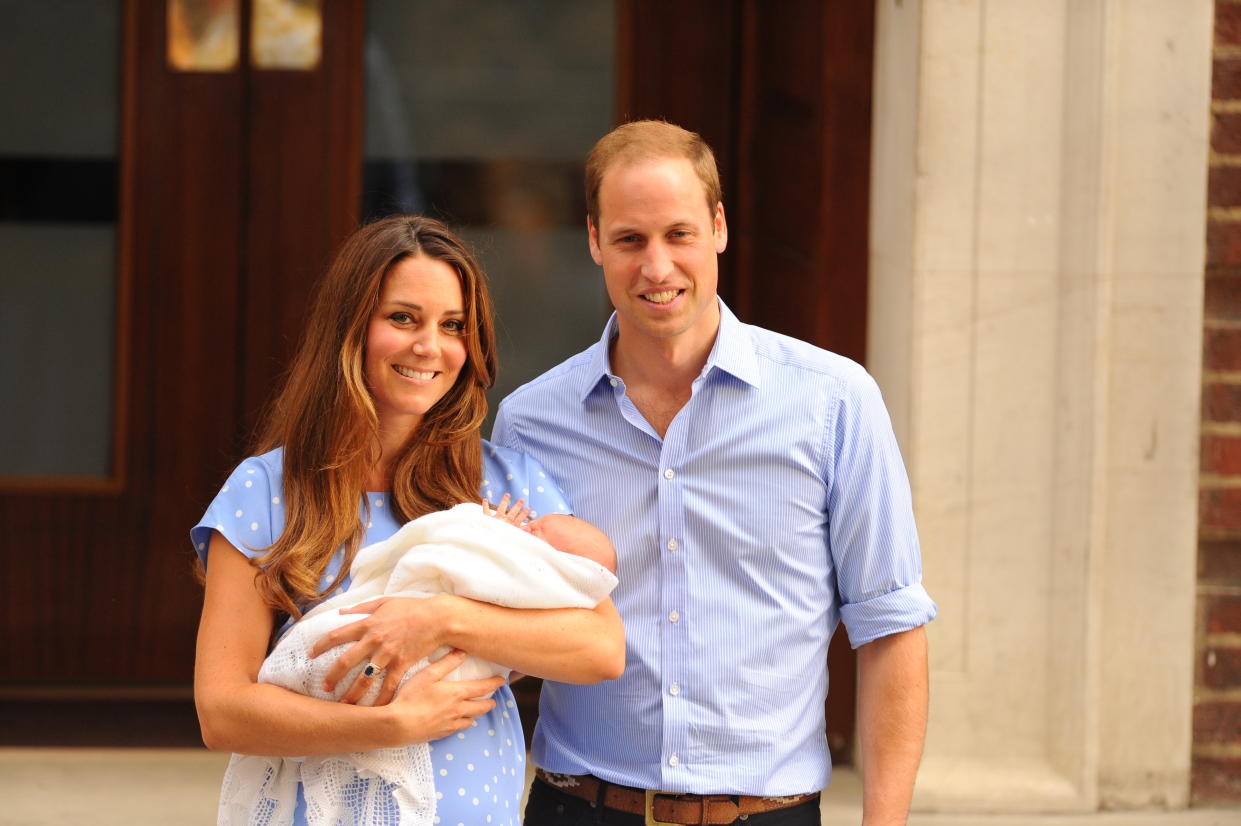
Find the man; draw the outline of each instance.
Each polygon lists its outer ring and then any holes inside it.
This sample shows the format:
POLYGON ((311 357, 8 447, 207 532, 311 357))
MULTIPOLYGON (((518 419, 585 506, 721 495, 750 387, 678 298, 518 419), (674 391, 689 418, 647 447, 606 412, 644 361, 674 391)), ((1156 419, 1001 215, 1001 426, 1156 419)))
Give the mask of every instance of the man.
MULTIPOLYGON (((532 453, 561 485, 578 515, 604 529, 618 550, 620 584, 613 595, 626 625, 627 663, 622 678, 590 687, 545 683, 532 754, 539 770, 526 811, 527 826, 555 823, 670 823, 820 824, 818 792, 831 776, 823 713, 828 641, 841 620, 859 654, 864 824, 904 824, 924 737, 927 701, 926 624, 936 611, 924 588, 907 478, 877 386, 856 363, 796 340, 740 323, 717 297, 717 256, 727 248, 727 227, 714 156, 699 136, 664 122, 644 121, 620 126, 595 144, 586 165, 589 246, 615 310, 600 342, 509 395, 498 411, 493 440, 532 453)), ((780 274, 770 273, 770 289, 780 290, 780 274)))

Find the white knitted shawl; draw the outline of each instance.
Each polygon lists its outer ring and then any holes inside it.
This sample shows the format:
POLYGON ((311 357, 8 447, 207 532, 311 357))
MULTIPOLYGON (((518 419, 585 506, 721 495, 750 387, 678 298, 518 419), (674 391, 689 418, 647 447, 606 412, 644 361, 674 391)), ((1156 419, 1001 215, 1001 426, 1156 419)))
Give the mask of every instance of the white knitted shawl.
MULTIPOLYGON (((359 663, 330 694, 322 690, 323 677, 347 646, 338 646, 312 660, 308 653, 323 634, 362 618, 357 615, 341 615, 338 610, 386 595, 423 597, 447 592, 512 608, 594 607, 617 585, 615 575, 591 560, 555 550, 546 542, 501 520, 485 515, 478 504, 464 504, 410 521, 388 540, 360 549, 353 564, 350 588, 318 605, 292 626, 265 660, 258 679, 313 697, 336 701, 363 666, 359 663)), ((335 755, 276 757, 234 754, 225 773, 218 816, 220 826, 287 826, 292 823, 298 782, 302 783, 309 826, 400 826, 431 824, 435 813, 435 792, 428 744, 335 755)), ((510 669, 471 656, 446 679, 469 680, 497 674, 507 676, 510 669)), ((449 651, 443 647, 407 671, 401 682, 449 651)), ((378 679, 359 705, 372 705, 380 687, 378 679)))

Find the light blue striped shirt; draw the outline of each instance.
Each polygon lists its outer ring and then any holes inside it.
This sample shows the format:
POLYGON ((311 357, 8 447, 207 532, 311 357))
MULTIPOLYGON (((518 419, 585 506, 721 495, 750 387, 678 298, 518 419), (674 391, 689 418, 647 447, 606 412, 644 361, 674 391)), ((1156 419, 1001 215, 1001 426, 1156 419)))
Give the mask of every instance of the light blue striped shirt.
POLYGON ((825 734, 826 654, 832 631, 843 620, 853 646, 925 624, 936 610, 921 584, 921 562, 907 477, 877 385, 857 363, 797 340, 742 323, 722 303, 720 332, 690 399, 660 438, 626 395, 624 382, 609 369, 608 344, 616 333, 615 315, 598 343, 510 394, 499 407, 492 441, 531 453, 559 483, 578 515, 605 530, 617 548, 619 585, 613 596, 626 628, 627 658, 623 677, 590 687, 545 682, 532 756, 547 771, 595 775, 616 783, 675 792, 791 795, 824 788, 831 774, 825 734))

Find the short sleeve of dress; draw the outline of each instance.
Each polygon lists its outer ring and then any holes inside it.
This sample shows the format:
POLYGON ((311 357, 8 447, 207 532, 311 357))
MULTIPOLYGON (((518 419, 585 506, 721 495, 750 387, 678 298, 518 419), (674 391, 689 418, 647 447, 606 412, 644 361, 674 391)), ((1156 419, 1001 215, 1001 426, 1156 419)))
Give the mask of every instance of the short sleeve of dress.
POLYGON ((191 530, 191 542, 205 568, 207 561, 207 551, 213 530, 218 532, 249 559, 258 556, 273 543, 283 529, 283 513, 281 501, 280 464, 278 451, 263 456, 247 458, 232 472, 200 520, 191 530))
POLYGON ((496 445, 483 439, 483 481, 481 495, 491 503, 497 503, 507 492, 512 500, 524 499, 531 510, 531 519, 549 513, 572 513, 572 509, 559 486, 544 469, 538 461, 525 453, 496 445))

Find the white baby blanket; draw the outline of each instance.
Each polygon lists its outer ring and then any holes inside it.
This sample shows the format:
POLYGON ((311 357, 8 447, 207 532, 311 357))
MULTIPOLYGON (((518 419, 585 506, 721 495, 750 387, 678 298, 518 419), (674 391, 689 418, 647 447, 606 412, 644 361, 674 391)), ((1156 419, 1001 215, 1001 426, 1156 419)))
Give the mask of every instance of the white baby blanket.
MULTIPOLYGON (((276 684, 302 694, 336 701, 363 665, 356 666, 331 694, 322 690, 323 677, 346 646, 337 647, 312 660, 308 654, 318 640, 330 631, 363 618, 359 615, 340 615, 339 610, 385 595, 421 597, 449 593, 512 608, 593 608, 615 588, 616 578, 609 570, 591 560, 558 551, 541 539, 483 512, 478 504, 461 504, 447 511, 436 512, 407 523, 388 540, 360 549, 352 566, 350 588, 315 607, 294 624, 267 657, 259 673, 259 681, 276 684)), ((377 826, 432 823, 435 810, 434 782, 427 743, 348 754, 299 757, 233 755, 224 779, 218 816, 220 826, 286 826, 292 822, 298 782, 302 782, 309 826, 344 824, 377 826)), ((471 656, 446 679, 467 681, 497 674, 507 676, 509 669, 471 656)), ((443 647, 410 669, 402 678, 402 683, 420 668, 449 652, 443 647)), ((371 705, 379 692, 378 679, 359 704, 371 705)))

